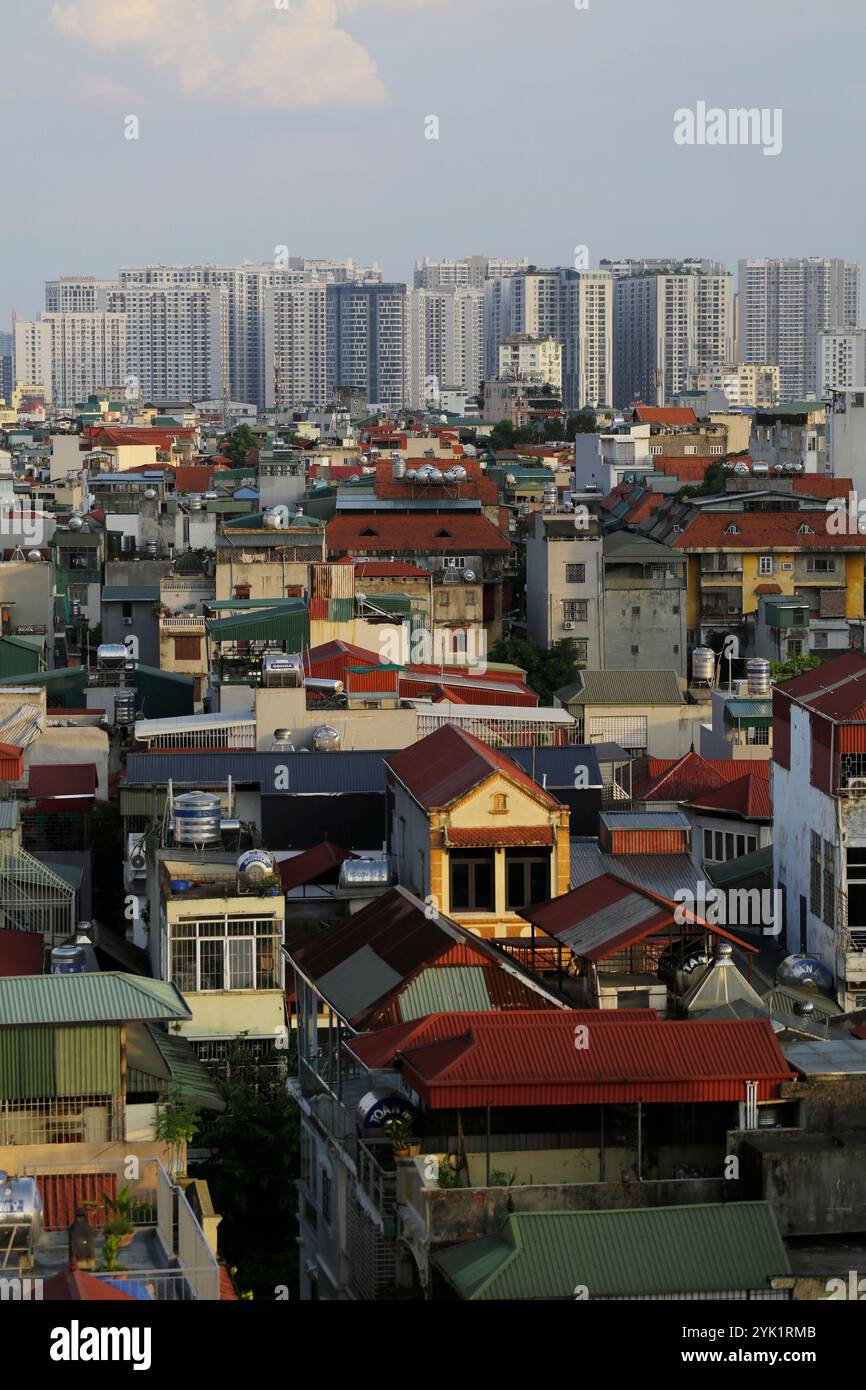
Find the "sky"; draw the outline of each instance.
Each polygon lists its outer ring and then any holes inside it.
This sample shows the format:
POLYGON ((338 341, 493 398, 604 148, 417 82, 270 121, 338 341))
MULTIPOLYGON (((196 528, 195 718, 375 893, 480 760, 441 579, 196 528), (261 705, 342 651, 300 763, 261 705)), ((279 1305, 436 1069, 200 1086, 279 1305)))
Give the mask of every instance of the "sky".
POLYGON ((416 258, 466 255, 523 256, 540 265, 571 265, 578 247, 588 247, 590 264, 620 256, 707 256, 735 266, 738 257, 822 255, 860 259, 866 247, 862 166, 866 103, 862 72, 866 17, 864 0, 724 0, 271 0, 3 0, 0 120, 6 136, 5 187, 0 207, 0 330, 44 307, 44 280, 64 274, 113 275, 119 266, 141 263, 270 261, 282 245, 292 254, 378 261, 387 279, 410 280, 416 258), (702 103, 711 108, 753 107, 782 112, 782 150, 768 156, 758 144, 677 144, 675 114, 702 103))

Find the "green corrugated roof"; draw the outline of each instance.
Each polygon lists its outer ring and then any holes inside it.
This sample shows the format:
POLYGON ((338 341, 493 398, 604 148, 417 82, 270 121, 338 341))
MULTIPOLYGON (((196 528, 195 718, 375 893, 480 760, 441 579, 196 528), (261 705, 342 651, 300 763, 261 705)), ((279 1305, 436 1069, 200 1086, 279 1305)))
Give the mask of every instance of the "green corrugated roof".
POLYGON ((438 1012, 458 1012, 489 1011, 497 1007, 491 1002, 486 983, 484 968, 479 966, 456 966, 452 967, 427 967, 399 995, 399 1008, 401 1020, 407 1022, 438 1012))
POLYGON ((599 704, 622 705, 683 704, 685 700, 677 675, 673 670, 610 670, 584 671, 579 674, 577 682, 556 692, 563 705, 590 705, 599 704))
POLYGON ((165 1093, 173 1082, 177 1084, 185 1099, 195 1107, 222 1112, 226 1107, 225 1101, 218 1087, 188 1041, 155 1025, 134 1025, 128 1029, 128 1089, 133 1094, 138 1091, 154 1091, 165 1093))
POLYGON ((46 1024, 103 1023, 132 1020, 153 1021, 170 1019, 188 1021, 192 1016, 191 1011, 174 984, 115 972, 101 972, 72 975, 56 975, 0 977, 0 1027, 46 1024))
POLYGON ((755 1201, 625 1210, 511 1214, 499 1235, 464 1243, 434 1255, 432 1260, 465 1300, 574 1299, 577 1286, 585 1286, 591 1299, 768 1289, 771 1279, 791 1276, 790 1264, 769 1202, 755 1201))
POLYGON ((772 843, 748 854, 723 862, 705 865, 706 873, 716 887, 731 887, 737 883, 763 874, 768 876, 768 881, 772 877, 773 847, 772 843))
POLYGON ((19 817, 18 804, 15 800, 0 800, 0 831, 10 831, 14 830, 18 823, 19 817))
POLYGON ((737 718, 772 718, 772 700, 736 699, 725 701, 725 714, 737 718))
POLYGON ((286 606, 263 610, 256 613, 243 613, 207 622, 208 635, 217 641, 237 641, 241 640, 280 641, 288 643, 291 650, 298 651, 309 644, 309 619, 305 603, 300 599, 294 601, 294 607, 286 606))

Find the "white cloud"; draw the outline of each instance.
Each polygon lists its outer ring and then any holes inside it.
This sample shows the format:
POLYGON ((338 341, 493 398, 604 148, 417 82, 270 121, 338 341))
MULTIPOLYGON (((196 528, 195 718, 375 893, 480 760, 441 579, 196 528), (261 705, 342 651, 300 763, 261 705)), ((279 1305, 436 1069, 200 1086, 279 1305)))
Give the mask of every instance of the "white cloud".
POLYGON ((273 109, 318 109, 337 106, 376 106, 385 102, 385 88, 370 52, 341 25, 341 18, 380 8, 409 11, 441 4, 444 0, 289 0, 289 9, 278 9, 271 0, 161 0, 55 0, 51 18, 60 33, 110 54, 126 49, 153 66, 171 70, 185 94, 273 109))

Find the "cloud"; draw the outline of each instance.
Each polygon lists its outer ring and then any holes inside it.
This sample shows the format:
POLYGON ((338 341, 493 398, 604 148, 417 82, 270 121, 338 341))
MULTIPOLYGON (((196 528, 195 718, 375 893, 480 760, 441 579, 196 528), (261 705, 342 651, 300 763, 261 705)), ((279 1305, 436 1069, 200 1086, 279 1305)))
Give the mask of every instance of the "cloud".
POLYGON ((154 67, 170 70, 184 94, 270 109, 319 109, 339 106, 366 107, 383 105, 387 93, 371 53, 342 26, 342 19, 381 9, 412 12, 438 4, 444 0, 287 0, 287 8, 277 8, 281 0, 147 0, 56 0, 51 13, 52 22, 63 35, 111 55, 127 49, 154 67))

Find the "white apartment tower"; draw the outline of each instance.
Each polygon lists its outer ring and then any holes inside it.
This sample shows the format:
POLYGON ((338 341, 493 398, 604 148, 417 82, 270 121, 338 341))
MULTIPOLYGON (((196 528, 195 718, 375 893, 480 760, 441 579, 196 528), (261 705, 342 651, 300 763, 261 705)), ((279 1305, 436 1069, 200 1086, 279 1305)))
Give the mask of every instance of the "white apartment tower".
POLYGON ((415 289, 408 293, 409 337, 408 355, 409 387, 408 403, 414 410, 437 405, 440 391, 446 387, 458 387, 473 396, 481 389, 484 373, 484 295, 481 289, 462 287, 442 290, 415 289))
POLYGON ((818 355, 819 370, 818 395, 825 400, 831 391, 866 390, 866 327, 848 329, 830 329, 819 334, 818 355))
POLYGON ((265 405, 280 410, 291 410, 310 404, 321 410, 327 404, 326 301, 326 286, 288 282, 302 280, 300 275, 282 277, 282 282, 266 289, 264 308, 264 360, 273 366, 265 381, 265 405))
POLYGON ((780 388, 783 401, 801 400, 815 393, 819 384, 818 335, 825 329, 852 329, 860 320, 861 263, 811 257, 796 259, 752 259, 739 261, 739 317, 738 350, 740 361, 777 364, 780 369, 780 388))
POLYGON ((515 333, 537 338, 555 337, 562 349, 563 399, 566 410, 611 404, 613 392, 613 279, 608 271, 553 269, 491 279, 485 283, 485 318, 486 376, 492 380, 498 372, 500 346, 515 333))
POLYGON ((200 287, 193 284, 151 285, 130 283, 125 286, 124 295, 128 320, 128 367, 140 399, 187 399, 195 401, 220 399, 229 387, 228 291, 225 287, 200 287))
POLYGON ((617 277, 614 288, 614 404, 625 408, 635 401, 660 407, 688 388, 689 374, 729 363, 734 355, 734 306, 733 277, 729 272, 712 270, 705 272, 688 270, 682 273, 641 273, 617 277))
POLYGON ((490 278, 505 277, 525 272, 529 264, 527 256, 518 261, 474 255, 459 259, 434 261, 428 258, 416 261, 414 272, 414 288, 432 290, 462 288, 482 289, 486 280, 490 278))

